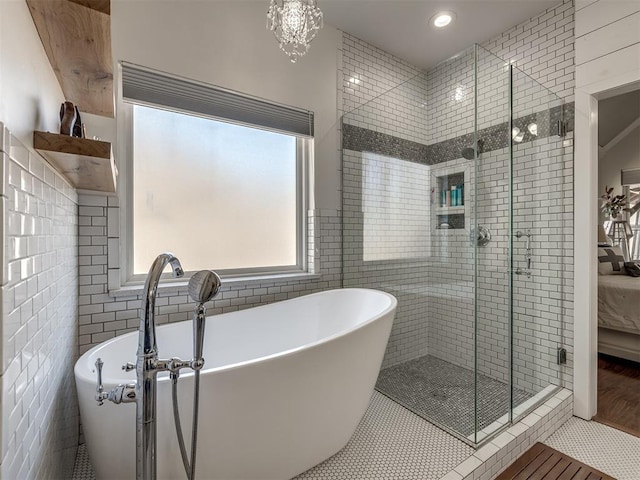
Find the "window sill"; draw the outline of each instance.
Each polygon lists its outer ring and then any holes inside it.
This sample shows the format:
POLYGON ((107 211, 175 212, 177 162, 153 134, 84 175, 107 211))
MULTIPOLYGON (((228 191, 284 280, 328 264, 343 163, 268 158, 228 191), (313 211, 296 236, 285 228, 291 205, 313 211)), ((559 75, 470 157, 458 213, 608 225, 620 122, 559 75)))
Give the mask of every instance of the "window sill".
MULTIPOLYGON (((264 283, 274 283, 276 286, 282 284, 295 281, 316 280, 321 278, 321 274, 314 274, 313 273, 296 273, 278 274, 254 276, 240 277, 222 278, 222 288, 230 286, 247 288, 264 283)), ((186 294, 188 289, 188 280, 180 281, 172 281, 161 281, 158 287, 158 293, 165 295, 178 294, 182 293, 186 294)), ((134 297, 142 294, 144 290, 144 284, 135 284, 133 285, 125 285, 117 289, 109 289, 109 296, 116 298, 123 297, 134 297)))

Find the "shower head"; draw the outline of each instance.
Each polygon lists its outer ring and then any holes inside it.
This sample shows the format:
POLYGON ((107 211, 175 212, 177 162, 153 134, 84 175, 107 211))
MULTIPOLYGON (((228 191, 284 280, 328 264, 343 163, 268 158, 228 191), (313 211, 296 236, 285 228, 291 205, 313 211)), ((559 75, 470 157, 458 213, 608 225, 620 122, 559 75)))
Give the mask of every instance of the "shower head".
POLYGON ((214 272, 210 270, 202 270, 191 276, 188 286, 188 293, 194 301, 200 304, 207 302, 216 296, 221 286, 221 281, 218 275, 214 272))
POLYGON ((462 157, 468 160, 470 160, 474 159, 475 155, 475 149, 472 147, 467 147, 462 150, 462 157))
POLYGON ((483 151, 484 140, 478 139, 475 145, 470 146, 463 149, 461 153, 463 158, 468 159, 466 160, 471 160, 475 158, 476 154, 479 156, 483 151))

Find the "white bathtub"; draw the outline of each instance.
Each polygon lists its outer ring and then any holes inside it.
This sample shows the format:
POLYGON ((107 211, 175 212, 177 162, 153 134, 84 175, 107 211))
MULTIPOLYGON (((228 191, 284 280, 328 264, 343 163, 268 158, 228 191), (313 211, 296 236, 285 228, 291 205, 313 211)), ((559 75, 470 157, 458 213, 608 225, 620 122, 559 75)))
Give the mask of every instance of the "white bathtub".
MULTIPOLYGON (((198 479, 288 479, 334 455, 348 442, 367 407, 380 367, 397 305, 395 297, 379 291, 362 289, 343 289, 323 292, 251 309, 207 318, 204 358, 206 362, 202 372, 197 467, 198 479)), ((99 480, 135 478, 135 404, 115 405, 107 402, 99 408, 94 400, 96 379, 94 363, 99 356, 104 361, 103 382, 106 389, 135 380, 135 372, 125 373, 120 366, 127 361, 135 362, 138 333, 134 332, 107 341, 86 352, 76 363, 75 370, 83 429, 91 460, 99 480)), ((173 424, 169 378, 163 372, 158 380, 158 479, 185 479, 173 424)), ((192 330, 189 321, 160 326, 157 332, 160 358, 179 357, 190 360, 192 354, 192 330)), ((190 436, 193 376, 185 370, 180 379, 180 411, 188 449, 190 436)))

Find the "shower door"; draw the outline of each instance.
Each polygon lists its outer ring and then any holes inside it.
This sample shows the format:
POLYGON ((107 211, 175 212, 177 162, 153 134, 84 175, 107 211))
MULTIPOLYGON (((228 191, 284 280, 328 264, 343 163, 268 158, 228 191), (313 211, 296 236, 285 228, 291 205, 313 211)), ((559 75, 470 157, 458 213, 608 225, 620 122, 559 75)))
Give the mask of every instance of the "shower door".
POLYGON ((572 186, 572 154, 565 153, 564 142, 572 142, 570 117, 562 100, 517 68, 511 67, 512 106, 511 159, 512 190, 511 195, 512 222, 510 236, 512 244, 512 343, 513 415, 516 420, 563 384, 564 360, 564 333, 565 303, 570 293, 566 288, 566 281, 572 273, 572 229, 570 209, 572 186))
POLYGON ((509 64, 481 47, 476 46, 477 57, 475 133, 483 148, 475 161, 476 214, 475 218, 476 232, 473 245, 476 259, 475 317, 474 328, 476 389, 475 426, 473 439, 476 444, 484 441, 509 424, 512 398, 511 377, 511 334, 509 238, 510 222, 510 210, 509 197, 511 190, 510 167, 510 97, 509 64))

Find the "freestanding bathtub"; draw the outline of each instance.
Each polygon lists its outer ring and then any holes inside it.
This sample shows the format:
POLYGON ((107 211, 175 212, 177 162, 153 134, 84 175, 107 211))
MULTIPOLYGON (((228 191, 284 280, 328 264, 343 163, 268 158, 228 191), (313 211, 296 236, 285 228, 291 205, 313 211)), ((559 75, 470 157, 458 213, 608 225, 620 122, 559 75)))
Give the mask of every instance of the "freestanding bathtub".
MULTIPOLYGON (((207 318, 204 358, 206 367, 202 370, 197 469, 198 479, 245 480, 288 479, 327 459, 345 446, 365 412, 379 371, 398 302, 393 296, 379 291, 362 289, 339 289, 309 295, 268 305, 207 318)), ((135 372, 124 372, 120 367, 127 361, 135 362, 138 332, 133 332, 102 343, 81 356, 74 369, 77 385, 82 423, 88 449, 98 480, 135 478, 135 404, 114 405, 108 401, 99 407, 94 399, 96 383, 95 361, 99 356, 104 361, 103 382, 106 391, 119 384, 135 382, 135 372)), ((158 379, 158 479, 185 479, 173 422, 169 377, 163 372, 158 379)), ((192 358, 192 329, 190 321, 157 327, 159 358, 181 357, 186 360, 192 358)), ((179 386, 180 411, 186 442, 189 449, 192 404, 193 374, 184 369, 179 386)))

